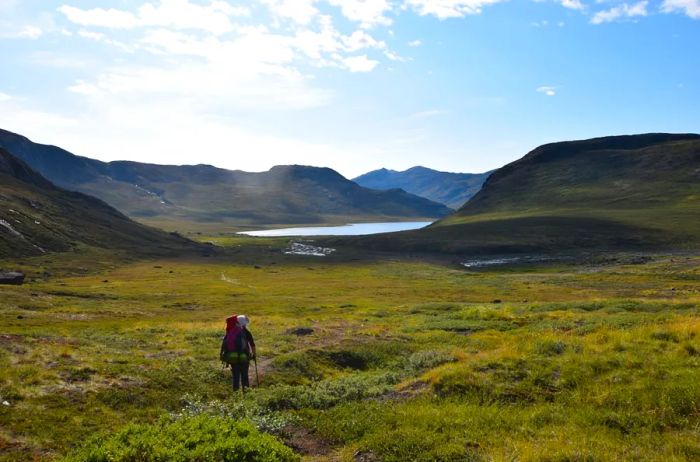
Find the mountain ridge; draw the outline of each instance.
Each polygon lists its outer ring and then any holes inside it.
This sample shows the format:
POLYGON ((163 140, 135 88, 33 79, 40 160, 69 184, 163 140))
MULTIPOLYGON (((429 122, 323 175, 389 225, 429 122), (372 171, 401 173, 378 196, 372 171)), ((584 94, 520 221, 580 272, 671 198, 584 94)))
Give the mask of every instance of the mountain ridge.
POLYGON ((24 136, 0 129, 0 145, 24 160, 42 174, 62 187, 79 191, 98 197, 132 217, 148 223, 166 222, 177 228, 179 223, 220 223, 231 225, 292 224, 361 221, 398 221, 407 219, 438 218, 448 214, 452 211, 442 204, 398 190, 382 191, 362 187, 329 168, 294 165, 276 166, 265 172, 244 172, 240 170, 228 170, 204 164, 179 166, 150 164, 128 161, 105 162, 75 155, 59 147, 34 143, 24 136))
POLYGON ((479 191, 486 178, 490 175, 491 171, 479 174, 447 172, 440 171, 421 166, 415 166, 403 171, 399 171, 383 168, 366 173, 353 179, 357 183, 363 186, 376 189, 383 189, 400 188, 410 193, 442 203, 451 208, 458 209, 475 194, 479 191))
POLYGON ((208 254, 211 249, 176 235, 142 225, 131 220, 120 212, 99 199, 79 192, 65 190, 54 185, 22 161, 0 146, 0 256, 20 256, 72 250, 80 246, 88 246, 125 251, 132 255, 167 255, 199 252, 208 254))
POLYGON ((386 250, 418 251, 478 255, 541 253, 572 253, 627 250, 636 251, 680 251, 700 248, 700 157, 700 135, 652 133, 598 138, 547 144, 534 149, 521 158, 493 172, 479 192, 455 213, 436 222, 424 229, 391 236, 381 235, 347 240, 348 244, 386 250))

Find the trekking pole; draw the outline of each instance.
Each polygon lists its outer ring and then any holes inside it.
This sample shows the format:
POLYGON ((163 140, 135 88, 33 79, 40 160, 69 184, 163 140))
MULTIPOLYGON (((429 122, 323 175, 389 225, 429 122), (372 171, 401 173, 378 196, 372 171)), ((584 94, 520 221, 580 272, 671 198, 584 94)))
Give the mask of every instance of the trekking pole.
POLYGON ((254 356, 254 360, 256 376, 256 381, 258 388, 260 384, 260 382, 258 372, 257 358, 258 357, 254 356))

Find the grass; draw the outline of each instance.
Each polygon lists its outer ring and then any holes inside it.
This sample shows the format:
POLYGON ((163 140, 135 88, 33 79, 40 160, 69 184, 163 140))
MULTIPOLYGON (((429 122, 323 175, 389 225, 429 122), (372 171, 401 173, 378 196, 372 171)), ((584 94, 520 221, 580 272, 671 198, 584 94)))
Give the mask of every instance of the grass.
POLYGON ((522 158, 494 172, 475 196, 456 213, 442 219, 425 229, 399 234, 344 238, 337 240, 366 248, 408 251, 455 253, 467 255, 484 254, 552 254, 577 255, 604 250, 624 251, 697 251, 700 244, 700 184, 698 175, 700 143, 697 135, 674 136, 653 134, 567 142, 541 146, 522 158))
POLYGON ((235 238, 239 251, 228 256, 196 259, 131 260, 91 251, 0 262, 1 267, 24 269, 30 282, 22 287, 0 287, 0 397, 10 405, 0 405, 0 460, 81 460, 110 446, 118 453, 138 432, 148 444, 158 444, 164 454, 181 444, 169 433, 179 425, 198 425, 203 434, 222 425, 252 435, 244 444, 283 451, 280 441, 294 445, 294 429, 303 428, 328 450, 301 454, 308 460, 503 460, 695 460, 700 454, 700 388, 696 385, 700 363, 700 257, 657 257, 642 264, 603 263, 537 266, 471 271, 445 264, 406 260, 314 259, 282 256, 277 242, 270 250, 255 239, 235 238), (229 375, 218 364, 218 349, 226 315, 248 313, 259 350, 262 385, 242 399, 230 392, 229 375), (308 335, 294 334, 302 326, 308 335))

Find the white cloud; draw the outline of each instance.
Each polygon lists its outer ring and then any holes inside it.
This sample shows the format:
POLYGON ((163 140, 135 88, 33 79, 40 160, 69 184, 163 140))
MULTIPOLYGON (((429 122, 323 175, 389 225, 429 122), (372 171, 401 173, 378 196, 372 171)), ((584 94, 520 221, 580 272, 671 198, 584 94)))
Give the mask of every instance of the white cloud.
POLYGON ((0 20, 0 38, 19 39, 26 39, 35 40, 41 37, 45 32, 39 27, 32 25, 18 25, 0 20))
MULTIPOLYGON (((4 129, 19 133, 25 134, 37 129, 47 129, 56 134, 63 132, 65 129, 74 128, 78 133, 80 129, 78 120, 64 115, 39 110, 29 109, 21 106, 16 99, 12 98, 9 100, 1 101, 3 109, 0 113, 0 126, 4 129)), ((54 144, 50 140, 45 141, 54 144)))
POLYGON ((423 43, 421 40, 417 39, 415 40, 409 41, 408 44, 409 47, 420 47, 423 43))
POLYGON ((382 41, 378 41, 364 31, 362 29, 354 32, 349 36, 342 38, 345 50, 349 52, 354 52, 359 50, 368 48, 385 49, 387 45, 382 41))
POLYGON ((41 28, 34 26, 26 26, 22 28, 19 34, 19 37, 33 39, 37 39, 43 35, 43 32, 41 28))
POLYGON ((319 13, 318 9, 314 6, 318 0, 261 0, 275 16, 292 20, 296 23, 303 25, 309 24, 319 13))
POLYGON ((81 37, 90 39, 99 42, 105 43, 116 47, 126 52, 134 52, 134 47, 130 46, 123 42, 111 39, 105 34, 91 31, 84 30, 80 30, 77 34, 81 37))
POLYGON ((475 14, 481 14, 483 7, 498 3, 504 0, 406 0, 406 5, 414 9, 422 16, 429 15, 433 15, 440 19, 457 18, 475 14))
POLYGON ((342 14, 348 19, 360 23, 362 28, 370 28, 377 25, 390 25, 393 21, 384 14, 391 10, 392 6, 389 0, 328 0, 329 3, 340 8, 342 14))
POLYGON ((661 10, 666 13, 681 12, 694 19, 700 19, 700 0, 664 0, 661 7, 661 10))
POLYGON ((638 17, 643 16, 647 16, 647 9, 648 1, 644 0, 632 5, 628 5, 627 3, 605 10, 597 12, 590 21, 593 24, 599 24, 616 21, 620 19, 638 17))
POLYGON ((132 13, 114 9, 105 9, 99 8, 88 10, 83 10, 79 8, 67 5, 63 5, 57 9, 65 15, 68 20, 76 24, 84 26, 93 26, 117 29, 127 29, 136 27, 140 25, 137 17, 132 13))
POLYGON ((50 51, 38 51, 27 54, 25 60, 34 65, 64 69, 85 69, 94 66, 94 62, 91 58, 87 58, 83 56, 76 56, 59 52, 50 51))
POLYGON ((561 0, 561 5, 566 8, 576 10, 582 10, 585 8, 584 7, 583 3, 579 0, 561 0))
POLYGON ((0 102, 3 102, 8 101, 12 99, 10 95, 6 94, 7 93, 0 92, 0 102))
POLYGON ((69 87, 68 90, 74 93, 85 95, 95 95, 99 93, 100 89, 95 85, 86 82, 82 80, 77 80, 75 84, 69 87))
POLYGON ((369 59, 366 55, 360 55, 346 58, 341 61, 349 71, 356 73, 357 72, 369 72, 373 70, 379 63, 378 61, 369 59))
MULTIPOLYGON (((388 49, 385 42, 377 39, 361 28, 346 36, 336 30, 330 16, 317 15, 310 25, 271 31, 263 25, 234 26, 231 33, 223 36, 213 34, 207 35, 185 32, 175 27, 149 28, 129 42, 129 47, 111 38, 110 34, 83 30, 77 32, 80 37, 151 55, 147 65, 118 64, 102 70, 94 78, 78 80, 67 89, 71 92, 93 98, 104 98, 110 95, 134 96, 142 99, 166 97, 170 99, 185 98, 194 102, 204 111, 209 107, 218 107, 278 110, 313 108, 329 104, 334 94, 330 90, 315 87, 313 76, 304 70, 309 64, 315 67, 333 67, 355 72, 371 72, 380 62, 358 52, 373 50, 383 53, 389 60, 403 60, 388 49)), ((298 26, 297 20, 289 19, 298 26)))
POLYGON ((556 94, 557 87, 551 86, 541 86, 536 89, 537 92, 545 94, 547 96, 555 96, 556 94))
POLYGON ((158 4, 147 3, 138 8, 136 13, 111 8, 107 9, 98 8, 86 10, 67 5, 62 6, 57 9, 70 21, 83 26, 93 26, 114 29, 131 29, 139 27, 172 27, 178 29, 193 29, 202 30, 219 35, 231 31, 233 27, 230 18, 250 14, 249 10, 244 7, 235 7, 224 1, 213 1, 205 6, 191 3, 187 0, 160 0, 158 4))

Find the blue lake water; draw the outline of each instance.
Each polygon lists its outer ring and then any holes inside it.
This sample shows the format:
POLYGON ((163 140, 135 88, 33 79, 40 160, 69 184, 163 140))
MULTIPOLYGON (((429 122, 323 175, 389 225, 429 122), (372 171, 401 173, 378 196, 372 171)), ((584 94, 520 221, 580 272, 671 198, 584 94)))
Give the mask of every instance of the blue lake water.
POLYGON ((301 227, 277 229, 241 232, 237 233, 251 236, 262 237, 308 236, 353 236, 412 230, 425 227, 432 222, 396 222, 374 223, 358 223, 339 226, 305 227, 301 227))

